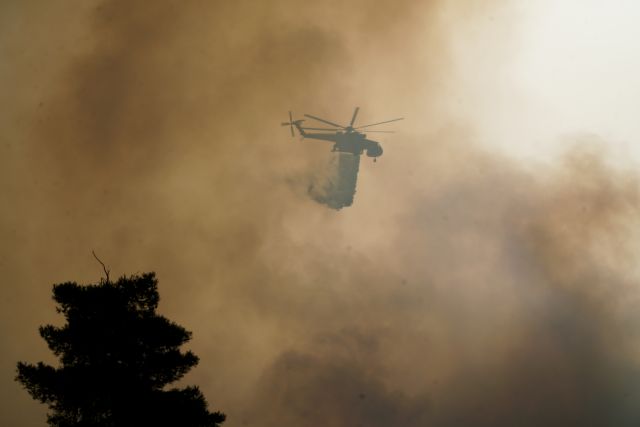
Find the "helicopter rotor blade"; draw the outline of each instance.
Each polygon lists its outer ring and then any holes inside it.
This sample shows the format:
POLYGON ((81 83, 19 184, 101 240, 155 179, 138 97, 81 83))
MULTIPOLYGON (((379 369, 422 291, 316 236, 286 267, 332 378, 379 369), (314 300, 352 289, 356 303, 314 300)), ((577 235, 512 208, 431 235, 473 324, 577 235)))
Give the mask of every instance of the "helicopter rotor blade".
POLYGON ((386 121, 376 123, 372 124, 365 125, 356 127, 355 129, 359 129, 363 128, 377 125, 387 123, 403 120, 405 118, 396 118, 398 119, 394 119, 386 121))
POLYGON ((342 129, 337 128, 321 128, 307 127, 302 128, 305 130, 311 130, 328 131, 338 131, 342 129))
POLYGON ((281 126, 289 126, 290 128, 291 136, 294 137, 295 135, 293 127, 294 125, 291 111, 289 111, 289 115, 290 121, 281 123, 281 126))
POLYGON ((291 114, 291 110, 289 110, 289 128, 291 131, 291 136, 292 138, 297 135, 293 132, 293 115, 291 114))
POLYGON ((304 114, 304 116, 311 118, 338 128, 344 128, 344 126, 340 125, 318 117, 307 114, 304 114))
POLYGON ((293 112, 289 111, 290 125, 291 136, 294 137, 295 137, 295 135, 293 127, 293 122, 292 113, 293 112))
POLYGON ((359 111, 359 107, 356 107, 355 109, 350 123, 349 126, 352 127, 355 121, 359 111))

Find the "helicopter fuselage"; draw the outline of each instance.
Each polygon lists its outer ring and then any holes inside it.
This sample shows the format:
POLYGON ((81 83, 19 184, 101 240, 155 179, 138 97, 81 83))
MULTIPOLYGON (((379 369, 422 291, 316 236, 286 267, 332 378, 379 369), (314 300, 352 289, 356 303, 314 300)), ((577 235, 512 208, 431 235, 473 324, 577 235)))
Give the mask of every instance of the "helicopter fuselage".
POLYGON ((301 136, 305 138, 329 141, 334 143, 332 151, 351 153, 355 155, 360 155, 365 152, 368 157, 376 158, 383 154, 383 149, 377 141, 370 140, 366 138, 366 134, 355 131, 351 131, 331 133, 312 133, 306 132, 299 124, 295 124, 301 136))
MULTIPOLYGON (((315 116, 308 114, 304 114, 304 116, 332 127, 331 128, 303 127, 304 119, 294 120, 291 111, 289 111, 289 121, 280 125, 290 127, 291 137, 295 136, 294 127, 303 138, 320 140, 333 142, 333 151, 348 153, 359 156, 366 152, 367 157, 372 157, 374 161, 383 154, 383 149, 377 141, 367 139, 366 134, 358 130, 401 120, 404 118, 398 118, 370 124, 354 126, 360 107, 356 107, 348 125, 346 126, 315 116), (321 132, 306 132, 308 131, 323 131, 321 132)), ((382 130, 369 130, 372 132, 380 132, 393 133, 392 131, 382 130)))

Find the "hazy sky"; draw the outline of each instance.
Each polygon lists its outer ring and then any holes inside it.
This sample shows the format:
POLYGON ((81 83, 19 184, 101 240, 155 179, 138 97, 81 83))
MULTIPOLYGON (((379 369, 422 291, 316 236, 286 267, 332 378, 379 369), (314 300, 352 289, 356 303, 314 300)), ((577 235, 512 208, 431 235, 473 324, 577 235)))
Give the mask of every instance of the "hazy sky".
POLYGON ((0 4, 0 247, 2 351, 0 358, 0 425, 42 426, 47 412, 13 381, 17 360, 54 362, 36 328, 47 322, 60 323, 51 300, 51 284, 64 281, 96 282, 103 271, 90 254, 94 249, 116 275, 154 270, 160 279, 161 313, 195 333, 190 347, 202 360, 184 382, 200 385, 211 406, 228 414, 227 426, 612 426, 631 426, 640 423, 640 294, 637 262, 640 197, 637 103, 640 69, 637 28, 640 8, 630 1, 409 1, 179 1, 105 0, 33 1, 3 0, 0 4), (362 123, 404 116, 407 120, 388 126, 398 132, 379 136, 386 153, 375 163, 362 158, 354 206, 336 212, 309 199, 306 189, 332 159, 328 143, 301 141, 279 125, 291 110, 346 122, 357 104, 362 123))
POLYGON ((589 135, 600 138, 611 156, 619 160, 633 157, 634 161, 640 160, 640 150, 634 140, 640 132, 635 110, 640 92, 640 82, 636 77, 640 71, 640 52, 638 48, 640 9, 636 2, 625 0, 606 2, 595 0, 580 1, 568 0, 543 0, 534 2, 506 2, 492 10, 490 18, 480 19, 452 34, 456 63, 456 74, 465 106, 453 105, 453 111, 472 121, 485 142, 498 145, 501 150, 520 156, 542 158, 560 155, 571 143, 571 137, 589 135))

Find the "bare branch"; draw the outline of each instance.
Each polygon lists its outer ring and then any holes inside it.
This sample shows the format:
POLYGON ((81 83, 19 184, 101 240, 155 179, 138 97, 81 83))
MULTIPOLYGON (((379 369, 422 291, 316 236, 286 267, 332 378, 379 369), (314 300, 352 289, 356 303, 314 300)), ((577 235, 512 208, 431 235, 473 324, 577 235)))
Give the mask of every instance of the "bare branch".
POLYGON ((110 270, 107 269, 105 265, 98 257, 92 249, 92 253, 95 259, 102 265, 104 272, 106 276, 105 282, 108 283, 109 283, 110 280, 109 277, 110 270))

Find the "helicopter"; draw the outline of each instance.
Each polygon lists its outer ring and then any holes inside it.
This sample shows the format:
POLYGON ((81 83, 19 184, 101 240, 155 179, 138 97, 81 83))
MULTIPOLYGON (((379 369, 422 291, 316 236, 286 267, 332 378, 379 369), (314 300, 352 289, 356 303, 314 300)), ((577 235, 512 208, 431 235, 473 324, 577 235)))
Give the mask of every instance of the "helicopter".
MULTIPOLYGON (((354 155, 359 156, 366 151, 366 155, 373 158, 374 161, 383 154, 383 150, 379 142, 373 140, 367 139, 367 135, 359 130, 373 126, 402 120, 405 118, 398 118, 390 120, 354 127, 355 122, 360 108, 356 107, 348 126, 344 126, 309 114, 304 114, 304 116, 331 126, 331 128, 302 127, 304 119, 294 120, 291 111, 289 111, 289 122, 284 122, 280 125, 290 127, 292 137, 295 136, 294 127, 298 130, 299 134, 304 138, 329 141, 334 143, 332 150, 334 152, 350 153, 354 155), (307 130, 323 132, 308 133, 307 130)), ((388 133, 393 133, 393 131, 377 130, 367 130, 367 132, 388 133)))

